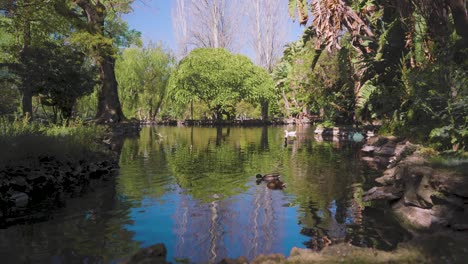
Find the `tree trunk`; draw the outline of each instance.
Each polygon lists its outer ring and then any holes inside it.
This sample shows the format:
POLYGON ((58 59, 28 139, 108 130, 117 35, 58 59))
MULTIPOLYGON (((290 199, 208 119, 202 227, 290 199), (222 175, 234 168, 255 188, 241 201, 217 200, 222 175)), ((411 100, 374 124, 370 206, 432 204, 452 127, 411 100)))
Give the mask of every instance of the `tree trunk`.
MULTIPOLYGON (((111 122, 119 122, 125 119, 118 96, 118 86, 115 75, 115 63, 113 47, 106 43, 99 43, 93 47, 94 55, 100 70, 100 74, 101 88, 99 92, 97 113, 95 118, 98 123, 111 122)), ((86 30, 91 34, 105 38, 104 31, 104 25, 107 14, 106 6, 105 6, 99 1, 94 2, 89 0, 73 0, 84 12, 86 14, 87 26, 86 30)))
POLYGON ((261 104, 261 110, 262 120, 264 121, 268 121, 269 117, 268 115, 269 109, 269 105, 268 101, 262 101, 261 104))
POLYGON ((115 60, 111 55, 105 55, 98 59, 99 63, 100 74, 101 88, 99 92, 98 99, 98 104, 97 113, 95 119, 99 122, 119 122, 125 119, 121 106, 118 95, 118 88, 114 70, 115 60))
MULTIPOLYGON (((28 116, 31 121, 33 117, 32 106, 32 96, 33 94, 31 88, 30 78, 24 75, 21 81, 21 85, 20 89, 22 93, 22 112, 24 117, 28 116)), ((31 44, 31 30, 30 21, 26 20, 24 25, 23 38, 23 46, 20 52, 20 59, 22 64, 24 65, 29 55, 29 48, 31 44)), ((26 5, 29 1, 25 1, 26 5)))
POLYGON ((465 48, 468 43, 468 16, 466 7, 465 2, 465 0, 448 0, 448 4, 451 10, 451 11, 453 18, 455 27, 457 34, 461 36, 462 38, 462 42, 465 46, 465 48))
POLYGON ((32 92, 30 88, 27 83, 25 84, 23 80, 22 94, 22 110, 23 116, 32 119, 32 92))

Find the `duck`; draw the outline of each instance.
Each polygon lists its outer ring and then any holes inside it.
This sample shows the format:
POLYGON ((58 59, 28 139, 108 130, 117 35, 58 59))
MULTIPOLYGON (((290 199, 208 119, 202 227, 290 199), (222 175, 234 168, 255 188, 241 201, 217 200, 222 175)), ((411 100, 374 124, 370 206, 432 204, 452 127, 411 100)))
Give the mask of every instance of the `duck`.
POLYGON ((271 181, 270 180, 267 184, 267 186, 269 189, 278 190, 283 190, 281 189, 286 188, 286 184, 278 179, 275 180, 271 181))
POLYGON ((267 182, 277 180, 281 177, 279 173, 269 173, 271 174, 267 174, 263 175, 259 174, 256 175, 257 181, 265 181, 267 182))
POLYGON ((285 138, 290 137, 296 137, 296 131, 292 131, 284 130, 285 134, 285 138))

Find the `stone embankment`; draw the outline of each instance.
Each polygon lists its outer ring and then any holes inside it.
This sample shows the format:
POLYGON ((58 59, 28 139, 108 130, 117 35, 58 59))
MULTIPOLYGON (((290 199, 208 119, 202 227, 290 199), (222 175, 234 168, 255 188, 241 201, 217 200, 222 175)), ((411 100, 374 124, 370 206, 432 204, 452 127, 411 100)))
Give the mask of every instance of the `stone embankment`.
MULTIPOLYGON (((279 264, 294 263, 298 264, 315 263, 422 263, 424 259, 419 251, 404 247, 400 248, 394 252, 388 252, 367 248, 361 248, 342 243, 324 248, 321 252, 315 252, 310 249, 304 249, 293 247, 289 257, 279 254, 260 255, 250 261, 246 258, 242 256, 235 259, 229 258, 222 259, 218 264, 279 264)), ((167 251, 164 244, 158 244, 142 249, 127 260, 121 264, 138 264, 161 263, 169 263, 166 259, 167 251)))
POLYGON ((83 192, 89 184, 91 180, 98 179, 105 179, 115 174, 118 167, 117 161, 108 159, 94 160, 76 160, 59 158, 52 156, 40 156, 38 157, 30 158, 26 164, 12 166, 10 165, 0 167, 0 226, 7 226, 16 223, 47 219, 45 212, 49 209, 58 207, 63 205, 67 196, 72 196, 83 192))
POLYGON ((468 231, 468 174, 432 166, 421 146, 412 144, 407 141, 403 141, 393 137, 375 137, 370 139, 362 149, 366 156, 364 159, 371 163, 375 163, 380 167, 387 167, 382 176, 375 180, 379 185, 367 191, 364 196, 364 201, 386 201, 391 205, 393 210, 406 226, 411 229, 428 229, 449 228, 460 231, 468 231))
POLYGON ((107 133, 102 141, 96 143, 102 151, 94 151, 88 150, 86 156, 81 153, 68 153, 64 154, 52 153, 35 156, 26 156, 18 160, 11 161, 7 164, 0 163, 0 228, 19 223, 39 221, 48 219, 48 212, 52 209, 63 206, 67 197, 78 195, 85 191, 94 180, 105 180, 117 174, 119 168, 118 163, 124 137, 138 135, 139 129, 139 123, 128 122, 108 125, 107 133))
MULTIPOLYGON (((385 169, 383 176, 376 179, 379 185, 367 191, 364 197, 364 201, 384 201, 389 203, 400 218, 406 223, 408 228, 429 229, 436 232, 423 232, 409 241, 399 244, 396 250, 389 252, 368 248, 363 248, 343 243, 327 246, 318 252, 308 249, 292 248, 289 258, 281 254, 260 255, 250 261, 242 256, 234 259, 228 258, 221 260, 219 264, 241 264, 250 263, 254 264, 267 263, 271 264, 288 263, 304 264, 309 263, 465 263, 468 256, 468 249, 466 245, 466 236, 463 231, 468 230, 468 175, 442 169, 433 168, 423 153, 421 146, 393 137, 384 137, 374 136, 368 138, 367 143, 362 147, 363 159, 373 166, 385 169)), ((141 250, 124 263, 130 264, 153 263, 166 263, 166 248, 162 243, 141 250)))

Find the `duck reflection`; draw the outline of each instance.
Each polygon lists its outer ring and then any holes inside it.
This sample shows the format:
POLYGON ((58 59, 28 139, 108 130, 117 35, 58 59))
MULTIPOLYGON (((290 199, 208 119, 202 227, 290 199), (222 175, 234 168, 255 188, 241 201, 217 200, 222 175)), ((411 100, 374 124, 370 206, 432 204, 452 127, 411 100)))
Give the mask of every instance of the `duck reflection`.
POLYGON ((259 174, 256 175, 257 180, 256 181, 257 185, 262 184, 260 183, 265 182, 268 188, 274 190, 281 190, 285 188, 286 186, 286 184, 280 180, 280 175, 277 173, 270 173, 272 174, 267 174, 263 175, 259 174))

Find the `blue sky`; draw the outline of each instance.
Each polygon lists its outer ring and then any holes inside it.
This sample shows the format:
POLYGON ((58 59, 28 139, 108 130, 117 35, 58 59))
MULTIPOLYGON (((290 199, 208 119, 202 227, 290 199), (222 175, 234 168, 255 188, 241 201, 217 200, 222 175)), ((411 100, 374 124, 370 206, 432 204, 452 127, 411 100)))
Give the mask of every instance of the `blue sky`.
MULTIPOLYGON (((129 24, 130 28, 135 29, 143 33, 142 35, 144 43, 148 43, 149 41, 156 42, 162 42, 172 50, 176 50, 176 42, 172 30, 173 30, 171 18, 171 0, 144 0, 142 1, 135 1, 133 5, 134 12, 126 15, 124 17, 129 24)), ((291 21, 289 41, 294 41, 298 39, 303 29, 298 24, 291 21)), ((286 6, 288 1, 284 1, 286 6)), ((283 0, 276 0, 281 1, 283 0)))

